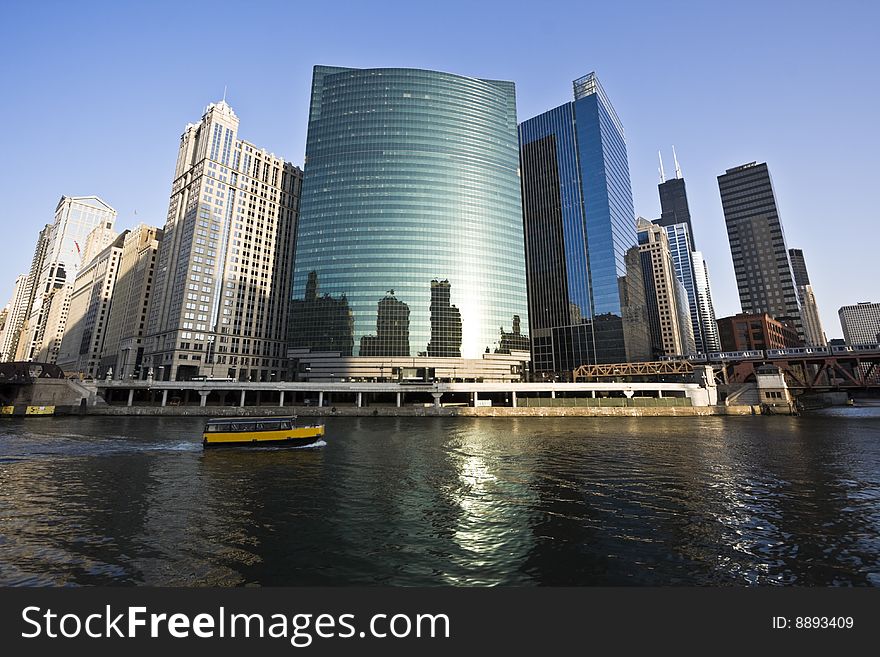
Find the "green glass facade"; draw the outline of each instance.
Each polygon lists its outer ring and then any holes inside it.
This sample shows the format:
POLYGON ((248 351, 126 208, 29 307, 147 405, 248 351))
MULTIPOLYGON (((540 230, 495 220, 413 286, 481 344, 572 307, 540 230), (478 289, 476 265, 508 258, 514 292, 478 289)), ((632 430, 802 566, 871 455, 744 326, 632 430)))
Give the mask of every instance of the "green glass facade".
POLYGON ((317 66, 314 73, 294 271, 289 344, 291 348, 339 352, 343 355, 460 357, 474 358, 528 341, 509 337, 528 325, 514 84, 414 69, 355 69, 317 66))

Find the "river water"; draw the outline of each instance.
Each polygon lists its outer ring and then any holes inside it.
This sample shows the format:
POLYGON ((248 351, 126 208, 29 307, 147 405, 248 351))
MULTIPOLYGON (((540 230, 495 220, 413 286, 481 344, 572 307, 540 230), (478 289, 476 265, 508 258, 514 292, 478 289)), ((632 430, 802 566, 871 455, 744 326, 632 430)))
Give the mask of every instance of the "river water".
POLYGON ((201 450, 201 418, 96 417, 4 419, 0 425, 0 585, 672 585, 880 585, 880 407, 835 409, 797 417, 613 418, 328 418, 326 446, 293 450, 201 450))

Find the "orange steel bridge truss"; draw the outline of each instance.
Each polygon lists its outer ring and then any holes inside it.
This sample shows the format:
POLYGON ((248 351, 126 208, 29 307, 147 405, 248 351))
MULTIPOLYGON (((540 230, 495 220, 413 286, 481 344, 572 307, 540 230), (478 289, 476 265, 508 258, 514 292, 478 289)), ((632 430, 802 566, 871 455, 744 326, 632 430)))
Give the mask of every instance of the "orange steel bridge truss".
POLYGON ((651 362, 590 365, 583 365, 572 371, 572 378, 573 382, 605 378, 617 378, 674 375, 693 376, 694 366, 690 361, 649 361, 651 362))

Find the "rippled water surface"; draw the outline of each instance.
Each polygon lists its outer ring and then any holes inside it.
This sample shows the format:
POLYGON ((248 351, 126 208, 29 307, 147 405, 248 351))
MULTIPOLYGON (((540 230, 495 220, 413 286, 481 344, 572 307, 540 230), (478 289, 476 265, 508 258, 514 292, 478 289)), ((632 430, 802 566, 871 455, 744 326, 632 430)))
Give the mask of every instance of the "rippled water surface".
POLYGON ((0 585, 146 584, 153 585, 742 585, 747 584, 880 585, 880 407, 833 410, 802 417, 656 418, 329 418, 325 447, 294 450, 201 450, 201 418, 52 418, 4 419, 0 425, 0 585))

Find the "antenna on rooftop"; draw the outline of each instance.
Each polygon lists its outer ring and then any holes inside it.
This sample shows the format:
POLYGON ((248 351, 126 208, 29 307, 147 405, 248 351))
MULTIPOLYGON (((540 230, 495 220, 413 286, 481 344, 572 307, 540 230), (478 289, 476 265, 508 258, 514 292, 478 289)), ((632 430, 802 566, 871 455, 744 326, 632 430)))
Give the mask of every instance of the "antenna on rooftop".
POLYGON ((662 159, 662 155, 661 151, 658 151, 659 164, 659 168, 658 170, 660 178, 660 182, 663 183, 666 181, 665 177, 665 173, 663 167, 662 159))
POLYGON ((681 171, 677 158, 674 145, 672 147, 674 160, 675 170, 675 178, 680 179, 683 177, 681 171))
POLYGON ((227 85, 224 85, 223 100, 224 104, 226 101, 227 89, 227 85))

